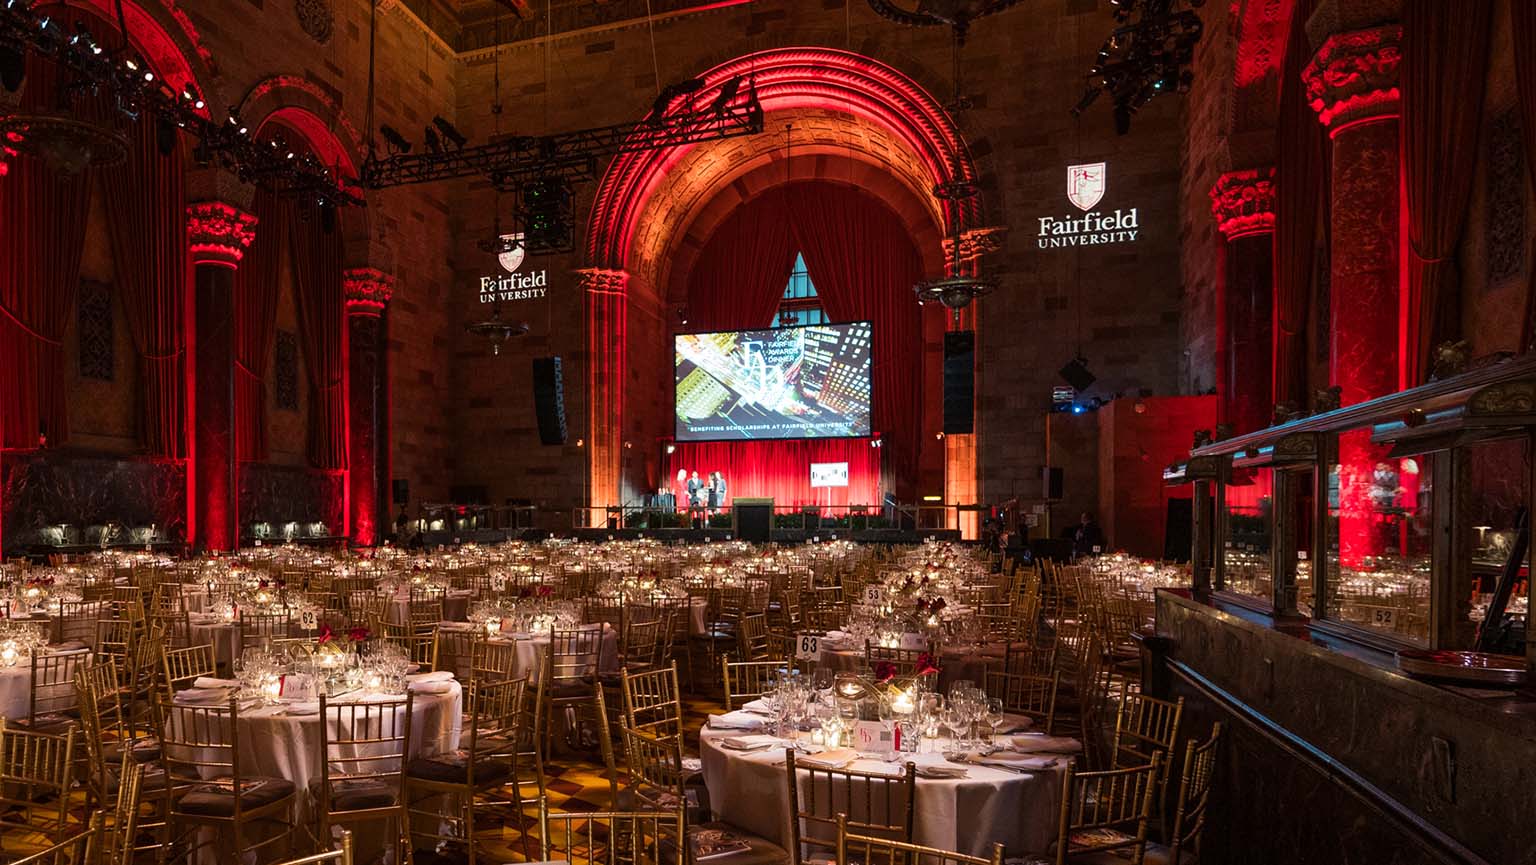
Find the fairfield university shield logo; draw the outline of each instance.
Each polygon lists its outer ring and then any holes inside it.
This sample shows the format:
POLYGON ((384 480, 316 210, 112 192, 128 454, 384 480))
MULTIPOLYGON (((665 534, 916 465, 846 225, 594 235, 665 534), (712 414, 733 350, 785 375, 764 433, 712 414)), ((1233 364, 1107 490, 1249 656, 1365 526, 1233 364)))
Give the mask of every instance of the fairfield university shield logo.
POLYGON ((502 234, 501 237, 505 250, 498 253, 498 261, 506 272, 513 273, 519 269, 526 256, 524 237, 522 233, 502 234))
POLYGON ((1072 204, 1084 211, 1092 209, 1102 198, 1105 191, 1106 162, 1074 165, 1067 167, 1067 197, 1072 204))

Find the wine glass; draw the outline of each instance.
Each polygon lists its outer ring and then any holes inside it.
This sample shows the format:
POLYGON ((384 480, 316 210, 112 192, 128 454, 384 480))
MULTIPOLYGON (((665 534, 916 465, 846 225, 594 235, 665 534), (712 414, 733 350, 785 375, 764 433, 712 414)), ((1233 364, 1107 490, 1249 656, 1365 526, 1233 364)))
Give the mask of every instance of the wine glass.
POLYGON ((1005 702, 1000 698, 993 697, 985 700, 982 720, 986 722, 991 731, 991 736, 994 740, 1007 723, 1005 702))
POLYGON ((826 749, 836 748, 842 727, 841 715, 836 705, 824 703, 818 703, 815 708, 816 719, 821 730, 826 749))

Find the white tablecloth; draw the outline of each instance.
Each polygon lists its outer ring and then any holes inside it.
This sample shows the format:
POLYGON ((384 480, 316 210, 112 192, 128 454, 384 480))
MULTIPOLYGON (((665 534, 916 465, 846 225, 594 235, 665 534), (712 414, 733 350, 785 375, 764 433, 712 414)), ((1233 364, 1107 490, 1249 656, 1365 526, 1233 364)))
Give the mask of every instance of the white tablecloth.
MULTIPOLYGON (((537 682, 536 674, 550 644, 549 633, 534 635, 523 634, 498 636, 489 641, 502 644, 515 642, 515 654, 512 678, 529 677, 530 683, 537 682)), ((619 669, 618 646, 618 631, 609 625, 604 624, 599 664, 599 673, 615 672, 619 669)), ((438 668, 458 672, 469 670, 469 659, 458 657, 453 651, 453 643, 443 640, 439 646, 438 668)), ((440 624, 441 631, 459 631, 470 629, 459 623, 445 622, 440 624)))
POLYGON ((216 662, 227 669, 232 669, 234 661, 240 657, 242 648, 242 641, 238 625, 210 615, 202 618, 193 617, 189 620, 192 645, 201 645, 208 644, 213 646, 216 662))
POLYGON ((29 710, 31 671, 29 666, 22 665, 13 667, 0 668, 0 717, 7 719, 26 719, 29 710))
MULTIPOLYGON (((1054 840, 1059 810, 1060 789, 1066 764, 1064 760, 1059 768, 1032 773, 972 765, 966 766, 968 777, 960 779, 917 779, 916 788, 914 839, 915 843, 976 855, 988 855, 992 842, 1003 842, 1008 857, 1045 852, 1054 840)), ((705 729, 701 733, 701 758, 711 806, 721 819, 782 845, 787 844, 789 806, 785 781, 784 749, 778 748, 749 753, 720 748, 718 740, 741 732, 705 729)), ((901 760, 918 764, 949 765, 940 753, 903 754, 901 760)), ((858 761, 851 765, 852 769, 893 768, 878 761, 858 761)))
MULTIPOLYGON (((450 590, 443 598, 443 620, 457 622, 467 621, 469 606, 473 593, 467 590, 450 590)), ((406 624, 409 620, 409 593, 404 591, 397 594, 386 607, 388 621, 397 624, 406 624)))

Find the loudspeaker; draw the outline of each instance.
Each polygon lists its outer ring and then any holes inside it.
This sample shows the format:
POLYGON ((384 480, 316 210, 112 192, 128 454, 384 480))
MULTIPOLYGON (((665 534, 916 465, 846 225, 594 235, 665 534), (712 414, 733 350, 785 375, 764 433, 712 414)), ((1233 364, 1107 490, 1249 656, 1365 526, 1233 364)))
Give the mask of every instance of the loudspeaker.
POLYGON ((1165 561, 1176 562, 1188 562, 1192 551, 1193 535, 1193 519, 1192 500, 1188 498, 1169 498, 1166 505, 1165 537, 1163 557, 1165 561))
POLYGON ((1096 381, 1096 377, 1089 371, 1085 359, 1081 357, 1076 357, 1065 365, 1059 371, 1059 376, 1080 393, 1086 391, 1096 381))
POLYGON ((567 436, 563 389, 562 361, 559 356, 533 359, 533 389, 540 440, 542 445, 565 445, 567 436))
POLYGON ((1042 488, 1043 498, 1050 500, 1060 500, 1063 495, 1063 486, 1064 476, 1062 468, 1046 466, 1042 470, 1042 488))
POLYGON ((945 333, 943 379, 943 430, 945 434, 971 434, 974 430, 974 358, 975 336, 973 331, 952 331, 945 333))
POLYGON ((408 480, 403 478, 397 478, 392 481, 392 498, 395 505, 405 506, 409 501, 409 489, 408 480))

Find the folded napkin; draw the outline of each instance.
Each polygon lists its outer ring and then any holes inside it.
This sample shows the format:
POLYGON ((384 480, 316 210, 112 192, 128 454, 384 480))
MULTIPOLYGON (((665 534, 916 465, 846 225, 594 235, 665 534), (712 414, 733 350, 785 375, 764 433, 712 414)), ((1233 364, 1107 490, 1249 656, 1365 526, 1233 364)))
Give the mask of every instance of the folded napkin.
POLYGON ((844 767, 858 759, 858 754, 853 748, 840 748, 813 755, 798 756, 795 763, 814 768, 824 768, 839 769, 844 767))
POLYGON ((995 730, 1000 734, 1007 734, 1031 729, 1033 725, 1033 719, 1027 716, 1009 714, 1004 716, 1003 721, 995 730))
POLYGON ((230 688, 239 687, 240 683, 237 679, 231 679, 212 677, 206 677, 200 676, 194 682, 192 687, 198 689, 225 688, 230 688))
POLYGON ((710 715, 707 722, 709 729, 726 730, 754 730, 762 728, 766 722, 764 718, 742 710, 738 710, 722 715, 710 715))
POLYGON ((454 683, 450 681, 429 681, 411 682, 406 686, 410 692, 417 694, 445 694, 452 691, 454 683))
POLYGON ((771 748, 780 744, 780 740, 773 736, 763 735, 749 735, 745 736, 727 736, 719 740, 721 747, 732 750, 743 751, 756 751, 771 748))
POLYGON ((1082 751, 1082 743, 1076 739, 1069 737, 1044 735, 1040 734, 1025 734, 1011 737, 1011 745, 1014 751, 1026 753, 1049 753, 1070 754, 1082 751))
POLYGON ((448 682, 454 680, 454 675, 452 671, 433 671, 431 672, 411 674, 406 677, 409 684, 416 684, 432 682, 448 682))
POLYGON ((1027 770, 1041 770, 1050 768, 1063 758, 1047 755, 1027 754, 1005 751, 998 751, 988 755, 974 754, 967 757, 966 761, 978 765, 1027 770))
POLYGON ((68 642, 46 647, 47 653, 51 655, 72 655, 90 652, 89 647, 83 643, 76 641, 68 642))
POLYGON ((938 764, 917 764, 916 769, 916 775, 921 778, 932 779, 954 779, 967 778, 968 772, 964 767, 938 764))
POLYGON ((475 629, 480 626, 470 622, 444 621, 438 623, 439 629, 449 631, 466 631, 475 629))
POLYGON ((298 702, 287 703, 283 708, 283 713, 288 715, 299 716, 315 715, 319 713, 319 705, 318 701, 296 701, 298 702))
POLYGON ((177 692, 172 701, 177 704, 207 706, 225 702, 230 699, 232 692, 225 689, 200 689, 194 688, 177 692))
POLYGON ((684 756, 680 762, 680 766, 683 772, 691 774, 702 771, 702 759, 698 757, 684 756))
POLYGON ((742 710, 750 713, 762 715, 773 715, 777 712, 770 706, 766 700, 760 698, 749 701, 741 706, 742 710))

